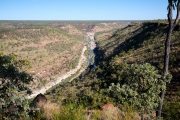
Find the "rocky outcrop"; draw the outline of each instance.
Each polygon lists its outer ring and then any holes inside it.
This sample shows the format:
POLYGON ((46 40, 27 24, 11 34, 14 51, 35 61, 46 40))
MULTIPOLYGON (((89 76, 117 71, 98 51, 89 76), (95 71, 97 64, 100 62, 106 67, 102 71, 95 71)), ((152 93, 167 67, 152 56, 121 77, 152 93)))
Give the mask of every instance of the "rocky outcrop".
POLYGON ((101 110, 105 110, 114 108, 114 105, 109 103, 110 104, 105 104, 101 106, 100 105, 101 110))

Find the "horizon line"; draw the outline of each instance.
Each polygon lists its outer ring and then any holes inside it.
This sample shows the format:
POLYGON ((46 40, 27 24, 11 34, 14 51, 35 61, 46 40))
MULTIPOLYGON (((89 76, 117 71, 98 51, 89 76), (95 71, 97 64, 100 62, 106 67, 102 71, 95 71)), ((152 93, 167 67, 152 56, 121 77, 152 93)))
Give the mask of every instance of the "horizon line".
POLYGON ((162 20, 168 20, 166 19, 155 19, 153 20, 0 20, 1 21, 149 21, 162 20))

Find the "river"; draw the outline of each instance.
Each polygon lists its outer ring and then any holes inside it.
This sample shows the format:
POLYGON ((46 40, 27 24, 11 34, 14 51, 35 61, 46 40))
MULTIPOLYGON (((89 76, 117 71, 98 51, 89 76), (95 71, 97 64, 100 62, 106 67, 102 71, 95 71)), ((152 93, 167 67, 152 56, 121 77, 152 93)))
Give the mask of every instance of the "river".
MULTIPOLYGON (((72 75, 76 73, 77 73, 77 71, 81 69, 84 62, 85 64, 86 60, 90 61, 87 58, 89 57, 84 55, 86 54, 84 54, 88 47, 88 51, 89 49, 92 53, 94 55, 88 58, 90 58, 94 61, 95 55, 94 51, 93 51, 96 47, 96 45, 94 41, 94 33, 87 33, 87 38, 85 39, 89 42, 86 42, 86 45, 84 45, 78 64, 74 69, 72 69, 68 72, 58 78, 56 79, 58 80, 48 82, 46 85, 39 89, 33 90, 32 89, 32 94, 26 97, 29 99, 34 97, 41 93, 41 94, 45 94, 46 91, 54 86, 58 84, 64 79, 66 79, 72 75)), ((93 62, 93 66, 95 66, 95 65, 93 62)), ((82 70, 81 72, 83 72, 82 70)))
POLYGON ((96 47, 96 45, 94 39, 94 33, 90 32, 88 32, 87 35, 86 39, 86 43, 88 48, 88 50, 90 54, 89 54, 86 56, 87 58, 88 63, 88 67, 91 69, 95 68, 96 65, 95 60, 96 52, 95 54, 94 50, 96 47))

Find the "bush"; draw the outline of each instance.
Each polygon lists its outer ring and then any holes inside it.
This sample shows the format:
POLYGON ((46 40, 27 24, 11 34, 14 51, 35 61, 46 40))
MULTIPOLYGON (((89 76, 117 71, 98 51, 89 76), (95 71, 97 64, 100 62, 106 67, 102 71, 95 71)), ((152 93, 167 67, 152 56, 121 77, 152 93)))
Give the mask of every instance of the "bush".
POLYGON ((153 66, 148 63, 144 63, 146 64, 132 65, 125 70, 124 71, 122 74, 122 80, 117 84, 112 83, 106 91, 109 95, 117 100, 116 102, 122 103, 126 102, 133 105, 134 108, 144 114, 145 110, 148 113, 152 112, 154 108, 155 109, 158 106, 160 98, 159 95, 161 91, 161 89, 165 89, 165 86, 164 81, 163 81, 161 76, 159 75, 157 70, 153 66))
POLYGON ((180 117, 180 102, 168 102, 164 104, 163 110, 162 115, 163 113, 163 119, 166 120, 171 120, 169 119, 174 120, 178 120, 180 117))

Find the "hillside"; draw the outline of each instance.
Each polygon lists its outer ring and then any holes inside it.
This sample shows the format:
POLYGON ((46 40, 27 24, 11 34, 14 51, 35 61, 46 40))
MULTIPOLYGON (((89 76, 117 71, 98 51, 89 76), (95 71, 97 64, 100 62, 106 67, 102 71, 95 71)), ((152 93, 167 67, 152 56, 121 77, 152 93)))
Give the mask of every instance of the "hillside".
MULTIPOLYGON (((97 60, 100 61, 105 59, 106 60, 112 60, 116 61, 120 63, 124 62, 129 64, 140 63, 146 63, 146 62, 150 63, 160 70, 158 71, 161 72, 163 68, 164 42, 166 38, 166 35, 168 24, 163 22, 146 22, 144 23, 134 23, 122 29, 118 30, 114 33, 97 33, 95 39, 96 37, 99 47, 98 45, 97 52, 98 56, 97 60)), ((174 98, 170 98, 174 96, 174 91, 179 91, 180 89, 179 76, 180 78, 180 68, 179 70, 180 65, 179 61, 180 59, 179 55, 180 47, 179 34, 180 26, 178 25, 175 29, 173 33, 171 44, 170 66, 170 72, 172 73, 173 77, 171 84, 169 84, 167 89, 170 91, 167 93, 169 101, 170 100, 175 100, 174 98)), ((175 98, 177 97, 176 95, 175 98)))
POLYGON ((79 59, 84 42, 83 40, 84 38, 84 34, 80 31, 75 28, 71 28, 72 31, 76 31, 75 35, 70 34, 64 31, 59 28, 52 25, 48 25, 44 24, 40 25, 37 22, 33 23, 27 22, 23 23, 19 22, 15 22, 13 23, 4 23, 0 25, 3 27, 0 31, 1 45, 0 43, 1 49, 0 50, 4 52, 4 54, 8 54, 13 53, 17 55, 19 60, 20 59, 25 59, 29 61, 31 65, 31 69, 27 69, 28 73, 33 74, 34 79, 35 77, 34 83, 31 84, 31 87, 40 87, 47 83, 47 81, 55 79, 56 77, 61 75, 70 69, 74 68, 76 65, 79 59))
POLYGON ((123 27, 127 25, 126 23, 116 22, 110 22, 106 25, 102 25, 100 21, 99 22, 93 21, 95 22, 87 21, 0 21, 0 51, 3 51, 5 55, 13 53, 17 56, 19 60, 28 60, 30 64, 29 68, 24 68, 28 73, 33 75, 34 80, 29 87, 34 88, 40 88, 47 84, 50 81, 55 81, 56 79, 77 66, 81 52, 84 46, 84 40, 88 31, 96 27, 98 31, 105 31, 107 26, 108 29, 114 29, 119 27, 123 27))
MULTIPOLYGON (((165 21, 152 21, 150 22, 135 22, 121 29, 115 31, 97 32, 95 36, 96 41, 98 46, 95 50, 96 56, 95 60, 98 65, 95 69, 86 71, 78 78, 69 83, 64 83, 60 84, 52 89, 46 94, 51 101, 60 103, 61 104, 69 100, 76 103, 80 102, 85 103, 86 108, 92 109, 97 108, 103 104, 108 103, 113 103, 119 106, 118 102, 115 98, 111 97, 104 93, 112 83, 117 84, 121 78, 121 75, 124 69, 131 64, 150 63, 155 66, 158 70, 161 75, 162 72, 163 64, 164 42, 166 37, 166 33, 168 25, 165 21)), ((180 86, 179 80, 180 74, 180 58, 179 54, 180 50, 180 40, 179 42, 180 34, 180 28, 179 24, 175 29, 173 33, 171 46, 170 65, 170 71, 173 76, 171 83, 167 85, 166 101, 175 102, 179 102, 180 98, 179 94, 180 86)))

